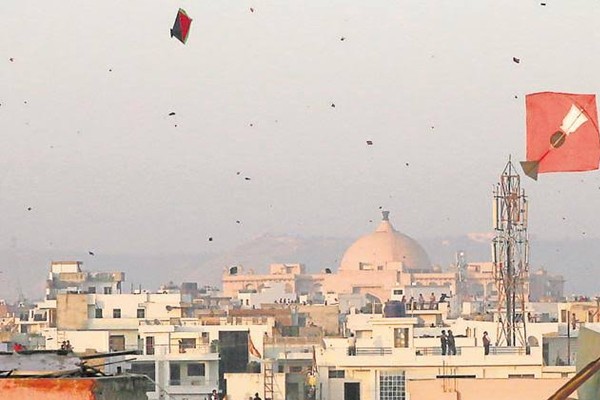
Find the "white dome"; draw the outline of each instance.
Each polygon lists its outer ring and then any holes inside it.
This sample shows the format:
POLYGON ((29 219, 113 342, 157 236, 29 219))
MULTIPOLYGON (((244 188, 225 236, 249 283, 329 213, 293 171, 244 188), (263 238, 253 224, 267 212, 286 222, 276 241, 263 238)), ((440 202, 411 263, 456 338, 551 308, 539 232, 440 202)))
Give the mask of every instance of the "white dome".
POLYGON ((373 233, 363 236, 353 243, 345 252, 339 268, 340 271, 352 271, 368 269, 377 270, 388 270, 388 264, 401 262, 405 271, 415 270, 424 271, 432 271, 432 266, 428 255, 418 242, 408 236, 401 233, 395 230, 388 219, 389 212, 384 211, 382 221, 378 227, 373 233))

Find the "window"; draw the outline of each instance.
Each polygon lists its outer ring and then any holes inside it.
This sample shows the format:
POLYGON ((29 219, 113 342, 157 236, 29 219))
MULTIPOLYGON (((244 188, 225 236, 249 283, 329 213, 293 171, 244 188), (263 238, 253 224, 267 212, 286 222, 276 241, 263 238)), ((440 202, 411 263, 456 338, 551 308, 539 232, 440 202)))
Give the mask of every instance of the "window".
POLYGON ((90 287, 88 287, 87 292, 87 293, 94 294, 96 293, 96 287, 92 286, 90 287))
POLYGON ((125 349, 125 336, 123 335, 110 335, 109 338, 109 347, 110 351, 124 351, 125 349))
POLYGON ((406 400, 405 381, 405 371, 381 371, 379 379, 379 400, 406 400))
POLYGON ((155 362, 134 362, 131 364, 131 368, 130 372, 134 374, 144 375, 150 378, 152 380, 144 380, 146 388, 146 392, 155 392, 155 384, 153 383, 156 379, 155 372, 155 362))
POLYGON ((145 346, 147 355, 152 355, 155 353, 154 350, 154 337, 152 336, 147 336, 145 341, 146 345, 145 346))
POLYGON ((202 343, 204 344, 208 344, 209 342, 209 333, 207 332, 202 332, 201 337, 202 335, 202 343))
POLYGON ((205 364, 203 363, 191 363, 187 365, 187 375, 196 377, 199 376, 205 376, 205 364))
POLYGON ((527 379, 534 379, 536 375, 532 374, 510 374, 509 373, 508 378, 517 378, 522 379, 520 378, 527 379))
POLYGON ((180 364, 174 363, 170 363, 169 366, 169 371, 170 375, 169 384, 172 386, 176 386, 181 385, 181 375, 180 364))
POLYGON ((345 378, 345 370, 329 370, 328 377, 331 378, 345 378))
POLYGON ((184 338, 186 339, 181 339, 181 346, 185 349, 195 349, 196 347, 196 339, 192 338, 184 338))
POLYGON ((106 287, 102 288, 104 289, 104 294, 112 294, 112 288, 110 287, 106 287))
POLYGON ((143 308, 138 308, 137 311, 137 318, 141 318, 141 319, 145 318, 145 309, 143 308))
POLYGON ((121 318, 121 309, 113 309, 113 318, 121 318))
POLYGON ((394 347, 399 348, 405 348, 409 347, 409 329, 407 328, 395 328, 394 331, 394 347))
POLYGON ((302 371, 302 366, 290 366, 289 371, 291 373, 301 373, 302 371))
POLYGON ((103 310, 100 308, 96 308, 95 311, 95 318, 103 318, 103 310))
POLYGON ((196 348, 196 339, 194 338, 184 338, 179 340, 179 348, 180 352, 185 352, 185 349, 192 349, 196 348))

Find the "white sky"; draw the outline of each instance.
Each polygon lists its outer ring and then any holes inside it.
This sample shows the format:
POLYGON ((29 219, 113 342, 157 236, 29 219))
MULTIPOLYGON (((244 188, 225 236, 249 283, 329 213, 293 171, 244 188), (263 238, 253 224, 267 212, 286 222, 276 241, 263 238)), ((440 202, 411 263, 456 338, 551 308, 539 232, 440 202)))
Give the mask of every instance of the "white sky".
MULTIPOLYGON (((372 230, 379 217, 379 205, 390 210, 397 229, 416 237, 490 231, 491 189, 511 153, 516 163, 525 156, 524 94, 540 91, 600 92, 600 2, 535 1, 349 1, 158 1, 152 0, 54 1, 2 0, 0 8, 0 248, 56 249, 92 249, 98 252, 202 252, 229 248, 266 232, 355 237, 372 230), (169 37, 169 30, 180 6, 194 19, 186 46, 169 37)), ((542 174, 538 182, 523 178, 531 203, 530 234, 550 238, 600 237, 600 171, 586 173, 542 174)))

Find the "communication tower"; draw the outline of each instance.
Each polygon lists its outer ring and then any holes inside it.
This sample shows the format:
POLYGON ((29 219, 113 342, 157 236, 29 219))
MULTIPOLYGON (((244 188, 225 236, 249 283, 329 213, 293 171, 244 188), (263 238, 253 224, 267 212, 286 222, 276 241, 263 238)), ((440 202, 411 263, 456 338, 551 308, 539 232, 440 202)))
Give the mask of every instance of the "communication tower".
POLYGON ((497 307, 498 329, 496 346, 526 347, 526 323, 527 317, 525 305, 527 301, 528 291, 529 250, 527 226, 528 222, 528 206, 525 191, 520 188, 520 177, 509 158, 498 183, 494 189, 493 214, 494 231, 495 235, 492 247, 492 256, 494 267, 494 275, 498 296, 497 307))

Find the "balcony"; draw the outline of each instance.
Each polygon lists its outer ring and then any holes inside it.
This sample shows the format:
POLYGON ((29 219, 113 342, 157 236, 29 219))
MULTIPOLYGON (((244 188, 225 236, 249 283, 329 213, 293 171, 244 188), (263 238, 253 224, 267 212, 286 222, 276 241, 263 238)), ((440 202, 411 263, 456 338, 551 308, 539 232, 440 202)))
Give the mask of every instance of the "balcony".
POLYGON ((115 282, 124 281, 124 274, 121 272, 87 272, 86 280, 90 282, 115 282))
MULTIPOLYGON (((418 356, 441 356, 442 352, 441 347, 437 346, 439 347, 422 347, 416 348, 415 353, 418 356)), ((457 356, 462 354, 462 348, 457 346, 456 350, 456 354, 457 356)))
POLYGON ((451 366, 471 368, 480 366, 488 368, 512 366, 517 367, 541 367, 543 364, 541 347, 531 347, 528 351, 524 348, 491 347, 489 355, 485 355, 483 346, 461 346, 457 342, 456 355, 442 355, 440 346, 402 347, 393 347, 392 343, 386 343, 381 346, 356 346, 356 355, 350 355, 347 343, 342 340, 334 342, 329 341, 330 346, 326 349, 320 349, 319 365, 330 365, 341 368, 365 366, 376 367, 425 367, 438 366, 444 364, 451 366))
POLYGON ((177 343, 174 344, 155 344, 151 346, 146 345, 143 349, 143 353, 141 359, 145 359, 166 358, 176 360, 219 360, 219 354, 217 348, 209 344, 201 343, 194 346, 181 346, 177 343))
POLYGON ((436 303, 419 303, 415 302, 413 303, 407 303, 406 306, 406 310, 409 311, 429 311, 440 310, 440 303, 434 302, 436 303))
POLYGON ((392 347, 356 347, 355 351, 353 352, 348 349, 348 356, 381 356, 392 355, 392 347))
MULTIPOLYGON (((171 395, 207 395, 220 384, 217 379, 213 380, 202 377, 191 377, 186 379, 171 379, 167 382, 169 383, 167 390, 171 395)), ((148 399, 152 399, 151 395, 148 399)))

